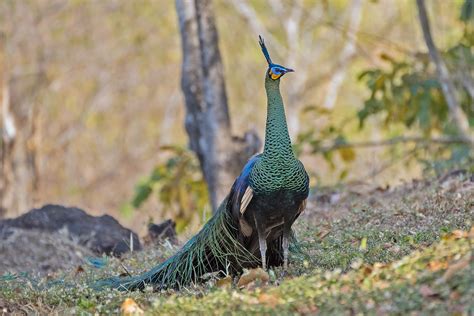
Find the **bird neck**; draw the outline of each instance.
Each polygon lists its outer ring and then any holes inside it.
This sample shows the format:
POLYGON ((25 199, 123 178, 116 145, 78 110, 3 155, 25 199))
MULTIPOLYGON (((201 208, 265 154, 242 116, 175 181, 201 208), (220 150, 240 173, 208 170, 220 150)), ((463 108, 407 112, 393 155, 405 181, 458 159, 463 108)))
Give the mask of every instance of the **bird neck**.
POLYGON ((266 74, 265 87, 267 95, 267 116, 265 138, 264 150, 262 158, 272 159, 279 158, 283 159, 294 158, 294 156, 291 145, 291 141, 289 136, 284 107, 279 85, 281 80, 273 80, 266 74))

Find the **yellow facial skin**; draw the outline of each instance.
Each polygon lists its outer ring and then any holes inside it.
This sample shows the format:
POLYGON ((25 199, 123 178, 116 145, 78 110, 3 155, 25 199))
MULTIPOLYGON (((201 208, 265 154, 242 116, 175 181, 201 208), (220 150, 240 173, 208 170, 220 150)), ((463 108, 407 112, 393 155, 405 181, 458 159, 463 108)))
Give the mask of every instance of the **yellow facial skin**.
POLYGON ((270 68, 269 73, 270 77, 274 80, 276 80, 281 77, 281 74, 274 74, 270 68))

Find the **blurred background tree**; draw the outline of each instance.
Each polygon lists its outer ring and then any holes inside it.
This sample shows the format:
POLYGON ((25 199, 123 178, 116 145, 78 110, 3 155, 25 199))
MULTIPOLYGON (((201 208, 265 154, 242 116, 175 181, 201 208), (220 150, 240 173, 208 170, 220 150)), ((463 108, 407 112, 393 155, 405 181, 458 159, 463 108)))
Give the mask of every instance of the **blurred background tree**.
POLYGON ((186 109, 185 125, 189 138, 190 147, 198 157, 204 177, 208 186, 211 204, 214 212, 225 197, 242 167, 249 158, 259 150, 261 143, 255 131, 248 131, 241 137, 232 135, 231 122, 227 102, 227 97, 222 63, 218 43, 218 34, 215 22, 213 6, 210 0, 198 0, 192 1, 176 0, 176 6, 181 34, 183 61, 181 78, 181 85, 185 99, 186 109))
MULTIPOLYGON (((9 211, 17 216, 21 210, 25 210, 33 204, 38 188, 39 175, 37 155, 39 121, 38 120, 38 100, 48 83, 46 75, 47 60, 42 35, 38 29, 38 25, 48 20, 52 12, 41 11, 37 5, 29 5, 29 11, 22 15, 22 23, 4 23, 0 35, 0 75, 2 126, 0 162, 0 213, 9 211)), ((16 16, 17 11, 8 6, 3 14, 16 16)), ((24 4, 20 3, 15 6, 22 10, 24 4)))
MULTIPOLYGON (((0 82, 2 86, 0 198, 5 216, 12 216, 47 202, 81 206, 97 214, 105 212, 119 216, 122 222, 141 232, 150 216, 158 221, 167 215, 189 223, 202 221, 201 203, 207 204, 207 196, 202 189, 205 178, 196 169, 203 161, 183 149, 190 143, 184 124, 189 115, 180 87, 183 41, 176 5, 172 1, 6 0, 0 2, 0 32, 3 38, 0 53, 0 82), (139 206, 140 211, 128 217, 118 211, 139 206), (137 197, 144 192, 160 198, 144 198, 138 203, 137 197), (137 193, 134 200, 133 189, 138 182, 137 193), (180 203, 189 203, 189 207, 181 208, 180 203)), ((347 183, 364 182, 373 186, 391 184, 422 176, 423 172, 442 172, 448 168, 472 168, 472 149, 452 115, 439 74, 420 22, 419 3, 409 0, 307 1, 244 0, 240 1, 214 1, 213 10, 220 41, 212 46, 220 48, 228 116, 226 139, 254 129, 263 140, 266 107, 263 80, 265 66, 256 42, 258 33, 264 36, 277 61, 297 70, 282 86, 295 148, 311 174, 312 184, 333 185, 343 181, 347 183)), ((468 133, 473 133, 473 0, 444 1, 430 0, 425 3, 431 36, 436 49, 448 72, 455 101, 466 120, 468 133)))

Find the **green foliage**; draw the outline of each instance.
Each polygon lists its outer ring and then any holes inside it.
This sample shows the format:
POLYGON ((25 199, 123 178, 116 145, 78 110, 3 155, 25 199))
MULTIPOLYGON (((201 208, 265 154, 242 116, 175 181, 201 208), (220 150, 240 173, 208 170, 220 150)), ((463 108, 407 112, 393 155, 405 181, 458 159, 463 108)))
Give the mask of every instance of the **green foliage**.
POLYGON ((394 60, 386 55, 382 55, 383 59, 389 62, 390 70, 374 69, 365 71, 359 76, 359 80, 363 80, 371 93, 370 97, 364 103, 364 107, 357 113, 361 129, 369 117, 379 114, 384 116, 384 121, 385 128, 392 124, 401 123, 409 128, 417 126, 427 137, 436 132, 448 131, 448 109, 439 84, 431 69, 427 57, 416 60, 411 64, 394 60))
MULTIPOLYGON (((387 153, 395 162, 394 157, 405 158, 409 155, 408 162, 416 161, 424 165, 424 170, 438 174, 453 168, 470 168, 474 163, 473 149, 459 141, 458 129, 450 119, 449 109, 440 84, 437 78, 436 70, 427 53, 418 53, 395 58, 383 52, 379 57, 385 64, 380 67, 368 69, 361 72, 358 77, 368 90, 370 94, 354 117, 349 117, 337 124, 333 123, 336 112, 313 105, 306 107, 303 114, 313 114, 327 124, 315 124, 316 128, 310 128, 298 136, 295 152, 300 153, 306 148, 313 154, 321 155, 332 170, 341 165, 336 158, 344 164, 338 178, 341 182, 349 173, 349 167, 357 155, 357 144, 352 144, 347 140, 349 135, 347 125, 357 120, 360 130, 373 128, 374 122, 380 134, 394 137, 384 144, 389 146, 387 153), (413 141, 402 141, 402 134, 417 135, 413 141), (445 143, 432 142, 431 139, 440 137, 453 140, 445 143), (405 151, 399 152, 403 144, 405 151)), ((466 82, 471 84, 474 73, 474 29, 472 28, 474 0, 465 0, 462 7, 460 18, 465 27, 456 43, 441 53, 448 67, 456 89, 456 96, 462 110, 466 115, 470 126, 474 126, 474 101, 469 93, 466 82)))
POLYGON ((160 207, 164 209, 163 215, 172 217, 176 222, 178 231, 182 231, 185 226, 193 221, 199 221, 209 209, 207 187, 200 170, 198 161, 192 152, 186 149, 175 146, 166 146, 161 147, 162 153, 168 152, 172 155, 163 164, 159 164, 154 168, 149 176, 138 183, 135 189, 135 194, 131 202, 132 206, 137 209, 154 194, 158 199, 160 207))
MULTIPOLYGON (((412 57, 400 60, 391 57, 383 52, 381 59, 388 63, 388 67, 371 69, 363 72, 359 75, 359 80, 363 81, 370 92, 370 96, 364 103, 364 107, 357 113, 361 129, 368 118, 377 115, 383 115, 385 127, 400 122, 408 128, 418 128, 426 137, 436 134, 453 135, 456 129, 449 120, 448 106, 445 99, 433 65, 428 55, 419 53, 412 57)), ((474 41, 474 33, 471 29, 466 27, 463 35, 455 45, 445 51, 442 56, 448 66, 457 90, 457 96, 462 109, 467 115, 470 125, 474 127, 474 109, 472 105, 474 101, 463 83, 463 76, 472 77, 474 66, 474 52, 472 48, 474 41)), ((474 1, 466 0, 461 9, 460 19, 466 23, 472 18, 474 1)))
POLYGON ((430 171, 436 175, 440 175, 444 173, 448 170, 459 168, 467 170, 469 172, 474 172, 474 154, 472 149, 468 145, 460 144, 434 148, 430 151, 434 155, 431 157, 417 157, 419 162, 423 165, 425 171, 430 171))
POLYGON ((474 20, 474 0, 465 0, 461 9, 460 19, 465 22, 471 21, 474 20))
MULTIPOLYGON (((457 129, 450 120, 448 107, 433 66, 430 62, 429 56, 421 54, 407 61, 399 61, 382 53, 381 58, 389 64, 387 69, 380 68, 367 70, 360 74, 359 79, 365 83, 370 92, 370 96, 364 103, 364 107, 357 113, 361 129, 370 117, 377 116, 382 117, 384 127, 388 129, 393 125, 402 124, 408 129, 419 131, 427 140, 418 148, 424 151, 424 155, 416 154, 416 158, 424 164, 426 170, 431 170, 439 173, 451 168, 472 165, 474 157, 469 145, 455 143, 451 145, 435 146, 428 146, 430 138, 437 134, 455 138, 457 134, 457 129)), ((471 49, 474 37, 474 33, 466 32, 458 44, 447 50, 443 55, 453 74, 468 72, 464 75, 471 76, 468 69, 474 69, 474 53, 471 49)), ((474 109, 472 105, 474 101, 464 86, 462 81, 457 74, 453 77, 457 90, 457 96, 462 109, 467 116, 470 126, 474 126, 474 109)))

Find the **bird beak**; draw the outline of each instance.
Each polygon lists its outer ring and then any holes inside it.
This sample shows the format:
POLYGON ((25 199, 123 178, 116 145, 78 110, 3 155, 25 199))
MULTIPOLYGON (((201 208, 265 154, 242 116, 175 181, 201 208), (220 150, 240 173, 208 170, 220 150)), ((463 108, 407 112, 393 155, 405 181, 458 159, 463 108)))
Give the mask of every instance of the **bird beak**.
POLYGON ((295 72, 296 71, 290 68, 285 68, 285 73, 291 72, 295 72))

